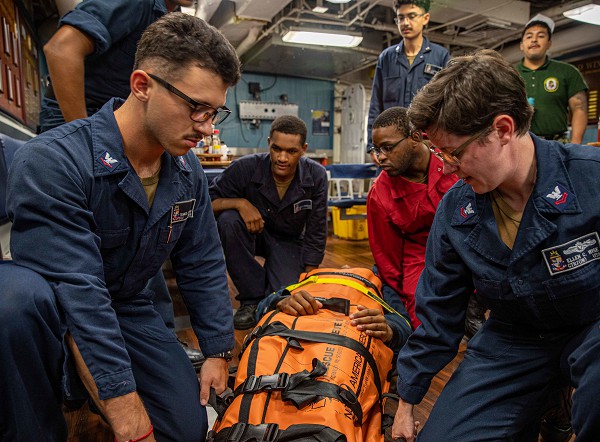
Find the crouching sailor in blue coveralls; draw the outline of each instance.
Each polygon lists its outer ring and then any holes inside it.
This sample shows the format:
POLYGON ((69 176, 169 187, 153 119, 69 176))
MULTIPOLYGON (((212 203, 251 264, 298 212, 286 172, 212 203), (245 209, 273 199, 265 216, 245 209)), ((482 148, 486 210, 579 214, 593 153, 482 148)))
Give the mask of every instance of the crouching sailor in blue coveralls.
POLYGON ((440 395, 418 437, 419 441, 537 441, 540 419, 553 395, 564 385, 573 385, 572 427, 578 442, 596 442, 600 436, 600 205, 596 188, 600 175, 600 150, 591 147, 543 140, 528 132, 533 109, 527 103, 525 86, 518 73, 496 51, 482 50, 473 55, 455 58, 413 99, 408 116, 418 129, 426 131, 444 165, 444 173, 454 173, 461 179, 450 189, 440 203, 428 238, 425 267, 416 292, 416 314, 423 323, 410 337, 398 356, 398 391, 401 399, 392 434, 414 442, 416 430, 412 409, 423 398, 434 375, 453 359, 461 341, 466 308, 472 290, 490 311, 489 319, 469 343, 463 360, 440 395))
POLYGON ((60 406, 66 397, 71 403, 87 392, 112 429, 117 440, 204 441, 207 431, 206 404, 211 386, 218 392, 225 390, 228 372, 227 359, 234 345, 232 308, 228 293, 225 264, 208 193, 207 180, 191 148, 230 112, 224 106, 227 88, 239 81, 240 67, 235 51, 220 33, 200 19, 182 13, 167 14, 146 29, 139 43, 134 70, 130 77, 131 93, 127 100, 113 99, 92 117, 68 123, 35 138, 20 149, 13 162, 9 177, 8 206, 13 225, 11 249, 15 263, 0 265, 0 349, 1 441, 67 440, 67 429, 60 406), (200 383, 185 353, 152 305, 152 293, 145 288, 148 279, 157 273, 169 255, 201 349, 208 358, 201 371, 200 383))

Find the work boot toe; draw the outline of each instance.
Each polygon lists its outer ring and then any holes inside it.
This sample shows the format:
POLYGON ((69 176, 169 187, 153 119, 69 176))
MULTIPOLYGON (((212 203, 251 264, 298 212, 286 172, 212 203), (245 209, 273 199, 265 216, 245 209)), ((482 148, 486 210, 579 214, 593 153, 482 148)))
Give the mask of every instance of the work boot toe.
POLYGON ((245 330, 253 327, 257 324, 256 317, 257 304, 247 304, 241 306, 237 311, 234 316, 234 328, 237 330, 245 330))

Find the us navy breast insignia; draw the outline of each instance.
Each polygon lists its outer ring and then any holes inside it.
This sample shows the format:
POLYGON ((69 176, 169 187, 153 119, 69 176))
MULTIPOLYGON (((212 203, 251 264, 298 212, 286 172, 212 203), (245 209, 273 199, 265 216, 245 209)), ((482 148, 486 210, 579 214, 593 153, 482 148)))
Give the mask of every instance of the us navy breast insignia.
POLYGON ((600 239, 597 232, 593 232, 563 244, 542 250, 545 262, 551 275, 555 275, 577 269, 593 261, 600 259, 600 239))

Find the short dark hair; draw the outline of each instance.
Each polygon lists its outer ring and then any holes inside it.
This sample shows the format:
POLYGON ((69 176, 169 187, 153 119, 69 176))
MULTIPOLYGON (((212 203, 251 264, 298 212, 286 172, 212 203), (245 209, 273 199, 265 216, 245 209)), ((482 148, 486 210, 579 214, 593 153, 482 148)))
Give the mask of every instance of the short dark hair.
POLYGON ((135 59, 134 69, 139 69, 145 64, 150 64, 160 75, 169 75, 176 78, 187 68, 194 66, 211 71, 221 77, 224 83, 230 86, 236 84, 240 78, 240 63, 234 48, 218 30, 200 18, 179 12, 173 12, 163 16, 146 28, 138 44, 135 59))
POLYGON ((553 39, 552 38, 552 31, 549 26, 546 22, 539 20, 535 20, 537 21, 532 21, 527 24, 523 30, 521 35, 521 39, 522 41, 525 34, 528 29, 534 26, 541 26, 545 28, 548 34, 549 40, 553 39))
POLYGON ((290 115, 283 115, 275 119, 271 125, 269 137, 272 138, 275 131, 287 134, 300 135, 300 143, 303 147, 306 142, 307 130, 306 124, 300 118, 290 115))
POLYGON ((408 5, 413 5, 420 8, 424 10, 425 13, 429 12, 430 6, 430 1, 428 0, 394 0, 394 3, 393 7, 394 11, 397 11, 401 6, 408 5))
POLYGON ((438 129, 454 135, 470 135, 490 127, 496 115, 505 114, 510 116, 514 119, 517 134, 523 135, 528 131, 533 113, 532 107, 528 104, 524 81, 514 67, 496 51, 485 49, 466 56, 456 57, 425 86, 417 94, 409 107, 408 116, 417 129, 433 133, 438 129))
POLYGON ((405 136, 409 136, 415 130, 409 119, 407 109, 403 107, 391 107, 380 113, 374 121, 372 129, 388 127, 393 126, 405 136))

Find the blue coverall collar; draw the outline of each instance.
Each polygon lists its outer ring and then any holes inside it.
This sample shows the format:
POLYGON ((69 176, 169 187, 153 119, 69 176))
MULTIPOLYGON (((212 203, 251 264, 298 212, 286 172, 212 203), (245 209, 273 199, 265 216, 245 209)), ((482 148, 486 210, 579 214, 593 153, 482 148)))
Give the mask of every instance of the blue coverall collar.
MULTIPOLYGON (((117 109, 125 102, 119 98, 114 98, 104 105, 91 119, 92 139, 94 163, 94 176, 105 176, 114 174, 116 172, 126 172, 130 171, 129 164, 124 152, 123 141, 116 120, 112 114, 117 109)), ((174 157, 166 153, 162 155, 169 157, 176 165, 179 170, 186 172, 192 172, 186 156, 174 157)))
MULTIPOLYGON (((469 226, 473 230, 465 241, 468 245, 490 260, 506 265, 509 261, 513 262, 526 254, 543 241, 556 230, 556 225, 541 214, 579 214, 582 210, 574 192, 572 184, 557 147, 558 142, 549 142, 530 134, 534 142, 537 165, 537 173, 536 182, 530 198, 525 208, 521 222, 521 227, 527 232, 520 232, 517 237, 511 253, 508 247, 491 249, 485 245, 497 240, 497 226, 488 194, 482 195, 475 194, 471 188, 466 189, 455 208, 451 223, 453 227, 469 226)), ((463 183, 461 187, 468 186, 463 183)))
POLYGON ((260 167, 257 168, 252 177, 251 182, 261 184, 261 193, 273 203, 277 203, 281 202, 281 210, 291 202, 302 196, 305 192, 302 188, 314 186, 314 181, 312 176, 306 169, 306 160, 303 156, 298 163, 297 169, 294 178, 289 187, 283 200, 280 201, 272 174, 270 157, 269 153, 264 153, 260 163, 260 167))
MULTIPOLYGON (((254 183, 266 184, 272 176, 270 154, 265 153, 261 161, 260 165, 253 174, 251 181, 254 183)), ((306 160, 303 156, 298 163, 294 181, 299 182, 301 187, 313 186, 314 183, 312 175, 306 171, 306 160)))

